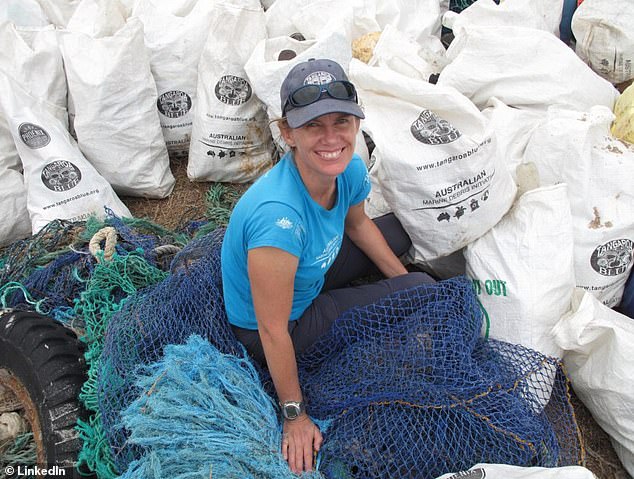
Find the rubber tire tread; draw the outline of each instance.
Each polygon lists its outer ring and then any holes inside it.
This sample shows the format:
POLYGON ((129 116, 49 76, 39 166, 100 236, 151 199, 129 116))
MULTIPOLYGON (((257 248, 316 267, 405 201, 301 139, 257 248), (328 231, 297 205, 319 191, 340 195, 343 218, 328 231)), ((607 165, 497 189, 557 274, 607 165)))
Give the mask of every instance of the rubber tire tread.
POLYGON ((0 367, 9 370, 24 386, 37 409, 43 441, 43 445, 47 466, 58 465, 67 471, 66 477, 76 477, 77 472, 74 467, 77 461, 77 456, 83 445, 75 428, 78 418, 87 419, 88 415, 79 401, 79 394, 83 385, 87 378, 87 369, 84 357, 84 346, 72 331, 50 318, 33 312, 20 311, 7 313, 0 315, 0 367))

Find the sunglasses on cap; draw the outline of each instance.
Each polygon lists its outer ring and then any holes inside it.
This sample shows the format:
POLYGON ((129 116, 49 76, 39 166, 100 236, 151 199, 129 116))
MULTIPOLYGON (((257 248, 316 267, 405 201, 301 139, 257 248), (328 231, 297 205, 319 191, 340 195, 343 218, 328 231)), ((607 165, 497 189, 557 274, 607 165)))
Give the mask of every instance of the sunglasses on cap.
POLYGON ((287 110, 289 105, 295 107, 303 107, 319 101, 324 93, 331 97, 338 100, 351 101, 357 102, 357 95, 356 90, 353 84, 347 81, 342 80, 338 80, 322 85, 312 84, 304 85, 294 91, 289 96, 285 104, 283 115, 287 110))

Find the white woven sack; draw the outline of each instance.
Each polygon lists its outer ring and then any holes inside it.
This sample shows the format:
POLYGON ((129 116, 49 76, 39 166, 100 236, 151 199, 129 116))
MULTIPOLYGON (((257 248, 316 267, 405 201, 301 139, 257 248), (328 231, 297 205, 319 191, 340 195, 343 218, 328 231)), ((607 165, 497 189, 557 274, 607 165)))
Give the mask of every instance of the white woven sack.
POLYGON ((69 20, 66 29, 76 33, 80 32, 95 38, 109 37, 115 35, 125 24, 129 12, 119 0, 82 0, 69 20))
POLYGON ((545 31, 559 37, 559 26, 561 22, 564 0, 506 0, 499 2, 488 0, 477 0, 460 13, 448 12, 442 17, 442 24, 452 29, 460 24, 468 24, 493 28, 515 26, 531 28, 545 31))
POLYGON ((576 40, 575 51, 591 68, 604 78, 613 83, 621 83, 634 78, 634 6, 631 0, 585 0, 576 10, 572 18, 572 30, 576 40))
POLYGON ((421 38, 416 42, 410 39, 392 25, 386 25, 381 34, 374 48, 372 56, 368 62, 369 66, 378 66, 388 68, 409 77, 428 81, 431 74, 440 73, 446 64, 445 49, 438 37, 432 36, 421 38))
POLYGON ((368 66, 354 59, 350 66, 350 77, 359 90, 366 117, 364 122, 380 153, 380 160, 373 168, 385 199, 412 239, 414 260, 422 264, 455 252, 482 235, 498 222, 511 206, 516 190, 513 180, 496 155, 496 137, 483 116, 471 102, 453 88, 440 87, 423 81, 411 79, 387 69, 368 66))
POLYGON ((277 0, 265 13, 266 25, 268 38, 274 38, 280 36, 289 36, 299 32, 305 39, 312 40, 322 35, 324 30, 328 29, 328 24, 334 21, 342 22, 350 33, 350 40, 367 33, 382 30, 377 22, 374 2, 370 2, 363 0, 352 0, 345 3, 335 0, 317 0, 309 2, 302 0, 277 0), (329 12, 327 16, 323 14, 329 12))
POLYGON ((75 109, 74 127, 79 147, 88 160, 119 194, 152 198, 164 198, 170 194, 176 182, 170 170, 169 160, 156 108, 157 94, 144 43, 142 25, 138 19, 130 18, 114 35, 97 38, 79 32, 65 31, 59 35, 66 68, 69 90, 75 109))
POLYGON ((0 246, 4 246, 16 240, 28 237, 31 233, 31 224, 29 218, 26 202, 26 188, 24 184, 24 179, 21 173, 11 169, 3 169, 0 164, 0 189, 3 193, 0 196, 0 246))
POLYGON ((547 121, 534 131, 524 154, 525 161, 536 164, 542 186, 562 182, 567 183, 573 221, 575 248, 575 268, 576 285, 589 291, 610 308, 620 304, 625 283, 634 264, 634 194, 631 183, 634 176, 634 146, 619 141, 610 135, 609 128, 614 116, 607 107, 596 106, 587 113, 555 109, 549 109, 547 121))
POLYGON ((522 108, 531 108, 544 110, 553 105, 579 110, 586 110, 595 105, 603 105, 612 108, 619 94, 615 87, 591 70, 573 51, 555 36, 547 32, 530 28, 501 26, 495 27, 469 25, 454 29, 455 37, 446 53, 449 63, 440 74, 438 84, 453 87, 468 97, 482 110, 491 97, 495 97, 507 105, 522 108))
POLYGON ((486 313, 489 337, 503 341, 523 345, 549 356, 561 357, 561 350, 553 340, 550 331, 563 314, 569 310, 571 297, 575 286, 573 263, 573 234, 572 221, 566 184, 531 190, 522 195, 499 223, 481 237, 468 245, 464 251, 466 262, 466 275, 472 279, 476 293, 486 313))
POLYGON ((37 0, 3 0, 0 4, 0 23, 7 21, 19 26, 40 27, 48 25, 51 23, 43 10, 37 0))
POLYGON ((610 437, 615 450, 623 465, 630 475, 634 477, 634 356, 631 351, 634 343, 634 321, 630 318, 606 307, 589 293, 576 288, 572 301, 571 311, 558 322, 553 330, 554 339, 564 351, 563 361, 575 393, 588 409, 598 424, 610 437))
POLYGON ((0 105, 9 121, 9 125, 24 168, 24 174, 27 190, 27 203, 33 234, 55 219, 64 219, 72 221, 82 221, 93 215, 103 219, 106 206, 118 216, 132 216, 126 206, 121 202, 105 179, 103 179, 84 157, 65 127, 50 111, 50 107, 43 101, 31 96, 13 80, 4 74, 0 74, 0 88, 5 94, 0 97, 0 105))
POLYGON ((272 165, 274 149, 265 106, 254 93, 245 71, 244 66, 257 43, 266 38, 265 18, 259 0, 234 0, 229 2, 215 4, 208 37, 199 62, 197 95, 198 101, 194 114, 187 172, 189 179, 197 181, 209 181, 241 183, 251 181, 272 165))
MULTIPOLYGON (((68 117, 66 106, 67 89, 62 58, 59 49, 55 30, 53 26, 28 28, 17 27, 10 23, 1 23, 0 28, 0 59, 0 70, 15 78, 25 89, 38 98, 42 98, 56 105, 54 109, 56 115, 67 127, 68 117)), ((21 163, 13 139, 4 116, 0 112, 0 168, 5 167, 21 170, 21 163)))
POLYGON ((79 4, 81 0, 37 0, 46 14, 51 23, 59 27, 65 27, 79 4))
POLYGON ((345 20, 350 28, 351 38, 355 39, 367 33, 379 31, 390 25, 402 32, 412 41, 426 40, 429 35, 440 36, 440 8, 438 0, 354 0, 345 3, 335 0, 320 0, 308 2, 300 0, 277 0, 266 12, 268 37, 291 35, 296 32, 300 33, 307 39, 317 38, 329 22, 338 17, 345 20))
POLYGON ((546 119, 546 112, 538 110, 511 108, 496 98, 492 97, 489 101, 482 113, 490 121, 492 129, 497 132, 498 146, 498 155, 503 158, 508 171, 517 182, 517 168, 522 163, 525 150, 534 130, 546 119))
POLYGON ((488 464, 480 463, 475 465, 467 471, 444 474, 436 479, 546 479, 596 479, 596 476, 587 468, 580 466, 574 466, 552 467, 547 468, 539 467, 525 467, 502 464, 488 464))
POLYGON ((192 110, 196 103, 196 92, 199 59, 208 34, 211 11, 214 2, 199 0, 194 4, 183 5, 183 9, 174 12, 170 10, 170 2, 163 2, 156 0, 138 0, 133 10, 133 15, 138 16, 144 25, 145 42, 150 54, 150 63, 158 94, 157 106, 161 125, 168 152, 171 157, 187 158, 191 134, 193 115, 192 110))

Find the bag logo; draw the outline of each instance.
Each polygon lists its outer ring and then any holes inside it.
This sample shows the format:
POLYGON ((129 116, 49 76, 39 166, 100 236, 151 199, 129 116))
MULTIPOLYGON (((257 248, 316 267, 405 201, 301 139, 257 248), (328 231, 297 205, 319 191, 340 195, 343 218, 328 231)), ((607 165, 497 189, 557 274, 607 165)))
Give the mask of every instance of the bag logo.
POLYGON ((29 148, 34 149, 42 148, 50 143, 51 137, 42 127, 31 123, 21 123, 18 128, 18 132, 22 140, 29 148))
POLYGON ((323 71, 318 71, 310 74, 305 78, 303 84, 306 85, 311 84, 322 85, 330 83, 336 80, 336 79, 331 73, 323 71))
POLYGON ((486 471, 481 468, 471 470, 458 472, 447 479, 484 479, 486 476, 486 471))
POLYGON ((67 191, 75 187, 81 180, 82 176, 80 170, 71 162, 64 160, 57 160, 46 165, 43 169, 41 175, 41 179, 44 185, 49 189, 53 191, 60 192, 67 191))
POLYGON ((632 262, 633 258, 634 242, 626 238, 610 241, 596 248, 591 257, 590 262, 593 269, 600 274, 604 276, 614 276, 619 275, 627 271, 632 262))
POLYGON ((425 144, 436 145, 451 143, 461 137, 461 133, 451 125, 448 121, 441 118, 431 111, 427 110, 423 110, 417 119, 412 124, 410 130, 415 139, 425 144))
POLYGON ((157 107, 161 114, 169 118, 178 118, 184 116, 190 111, 192 104, 191 98, 186 92, 175 90, 168 91, 160 95, 157 101, 157 107))
POLYGON ((238 106, 247 102, 251 97, 252 93, 252 89, 247 80, 237 76, 231 75, 226 75, 221 77, 215 87, 215 96, 223 103, 234 106, 238 106))

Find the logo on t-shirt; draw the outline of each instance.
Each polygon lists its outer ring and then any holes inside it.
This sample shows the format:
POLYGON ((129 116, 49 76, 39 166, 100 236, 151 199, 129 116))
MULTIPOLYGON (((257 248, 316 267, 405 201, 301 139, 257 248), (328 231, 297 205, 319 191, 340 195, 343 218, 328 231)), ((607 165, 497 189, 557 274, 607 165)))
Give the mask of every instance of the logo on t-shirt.
POLYGON ((320 264, 320 269, 327 269, 332 263, 336 257, 339 251, 341 243, 341 236, 337 234, 330 240, 328 242, 322 253, 318 255, 312 265, 320 264))
POLYGON ((285 230, 293 228, 293 223, 289 218, 285 217, 281 218, 278 218, 275 222, 276 226, 280 227, 280 228, 285 230))

